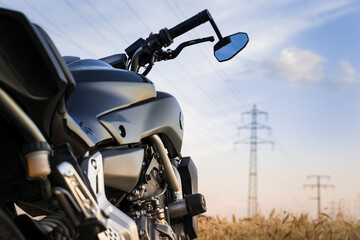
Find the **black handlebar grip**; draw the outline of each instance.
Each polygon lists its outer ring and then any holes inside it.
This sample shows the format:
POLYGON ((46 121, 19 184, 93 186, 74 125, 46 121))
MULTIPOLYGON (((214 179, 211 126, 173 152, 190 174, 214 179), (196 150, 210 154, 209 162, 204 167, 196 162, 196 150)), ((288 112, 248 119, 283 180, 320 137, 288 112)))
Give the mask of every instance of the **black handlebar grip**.
POLYGON ((172 39, 173 39, 198 26, 212 19, 212 17, 207 9, 205 9, 205 10, 186 20, 181 23, 170 29, 169 28, 169 33, 172 39))

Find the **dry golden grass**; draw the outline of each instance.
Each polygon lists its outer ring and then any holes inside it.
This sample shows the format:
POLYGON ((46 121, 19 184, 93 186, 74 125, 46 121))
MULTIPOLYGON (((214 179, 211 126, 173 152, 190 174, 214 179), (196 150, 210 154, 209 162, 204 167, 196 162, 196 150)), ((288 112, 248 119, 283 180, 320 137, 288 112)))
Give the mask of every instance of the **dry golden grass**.
POLYGON ((284 212, 281 214, 275 214, 274 209, 268 218, 259 215, 251 218, 236 219, 234 215, 230 222, 226 218, 214 217, 200 216, 199 221, 199 240, 206 240, 223 239, 227 240, 238 239, 257 239, 261 240, 276 239, 285 239, 298 240, 307 239, 316 240, 314 239, 333 240, 360 239, 360 221, 354 222, 349 222, 345 220, 342 214, 338 214, 335 219, 330 218, 327 214, 321 214, 320 219, 313 220, 306 214, 302 214, 297 217, 291 214, 284 212))

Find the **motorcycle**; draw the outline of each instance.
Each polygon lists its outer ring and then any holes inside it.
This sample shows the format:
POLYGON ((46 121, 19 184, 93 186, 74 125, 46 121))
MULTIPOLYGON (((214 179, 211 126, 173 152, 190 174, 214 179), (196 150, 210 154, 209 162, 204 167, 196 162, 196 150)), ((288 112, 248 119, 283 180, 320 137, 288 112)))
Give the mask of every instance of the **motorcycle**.
POLYGON ((214 54, 219 62, 230 60, 248 44, 247 33, 237 33, 223 38, 209 11, 205 10, 170 29, 165 28, 145 39, 141 38, 125 49, 125 53, 97 59, 82 59, 73 56, 61 57, 48 35, 40 26, 32 23, 22 13, 0 8, 0 147, 2 153, 0 175, 0 239, 195 239, 198 234, 197 217, 206 211, 205 197, 198 192, 197 168, 191 157, 183 157, 181 153, 184 119, 180 106, 171 94, 156 91, 154 84, 146 76, 156 62, 176 58, 185 47, 215 40, 212 36, 181 43, 175 50, 165 49, 172 44, 175 38, 206 22, 210 22, 219 40, 214 47, 214 54), (27 214, 18 214, 19 207, 27 214))

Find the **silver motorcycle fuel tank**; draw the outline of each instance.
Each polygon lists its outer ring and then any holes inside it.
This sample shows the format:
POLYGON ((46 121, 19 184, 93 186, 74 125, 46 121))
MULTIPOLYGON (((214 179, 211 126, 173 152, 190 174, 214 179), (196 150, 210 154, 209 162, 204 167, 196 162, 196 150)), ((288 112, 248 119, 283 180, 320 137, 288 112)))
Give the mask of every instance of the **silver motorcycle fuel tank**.
POLYGON ((76 88, 67 102, 67 109, 69 114, 92 141, 96 144, 115 140, 120 145, 133 143, 137 143, 142 139, 155 134, 159 134, 162 138, 171 156, 175 157, 180 153, 183 135, 182 122, 182 115, 180 107, 177 101, 172 95, 165 93, 156 91, 153 83, 144 76, 127 71, 113 68, 106 63, 99 60, 78 60, 69 64, 68 66, 76 82, 76 88))
POLYGON ((71 62, 68 66, 76 82, 77 86, 67 102, 67 109, 69 114, 92 141, 94 145, 104 141, 110 140, 113 138, 99 122, 98 118, 105 114, 121 108, 127 107, 135 103, 156 97, 156 92, 153 83, 146 78, 134 73, 127 71, 113 68, 106 63, 99 60, 85 59, 71 62))

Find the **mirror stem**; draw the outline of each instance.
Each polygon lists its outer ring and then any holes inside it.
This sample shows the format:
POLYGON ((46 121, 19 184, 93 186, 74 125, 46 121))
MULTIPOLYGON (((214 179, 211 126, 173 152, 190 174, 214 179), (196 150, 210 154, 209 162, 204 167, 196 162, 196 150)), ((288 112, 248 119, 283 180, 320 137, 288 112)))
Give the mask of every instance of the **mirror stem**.
POLYGON ((212 17, 211 17, 209 21, 210 21, 211 24, 219 39, 219 41, 223 38, 217 26, 212 17))

